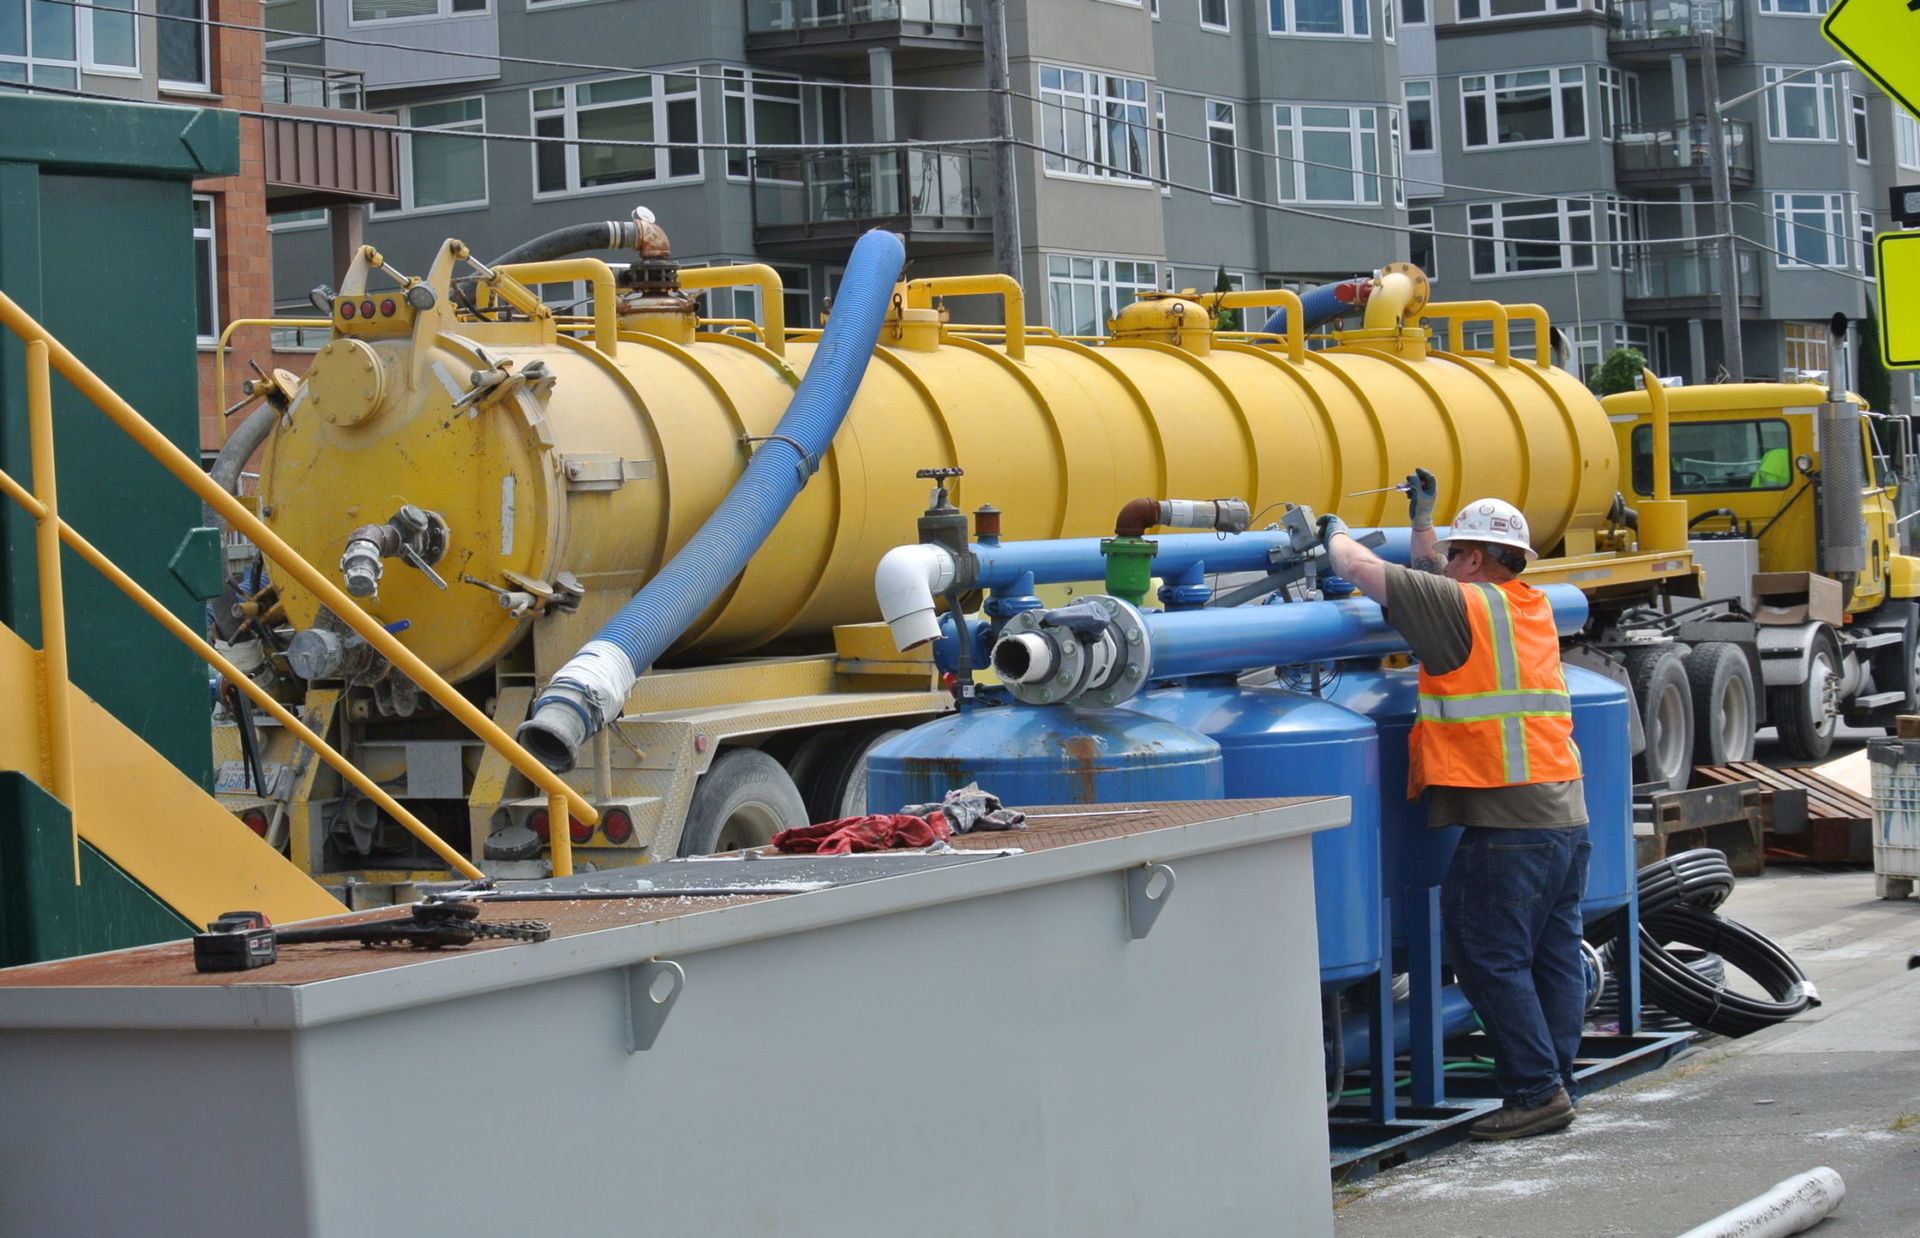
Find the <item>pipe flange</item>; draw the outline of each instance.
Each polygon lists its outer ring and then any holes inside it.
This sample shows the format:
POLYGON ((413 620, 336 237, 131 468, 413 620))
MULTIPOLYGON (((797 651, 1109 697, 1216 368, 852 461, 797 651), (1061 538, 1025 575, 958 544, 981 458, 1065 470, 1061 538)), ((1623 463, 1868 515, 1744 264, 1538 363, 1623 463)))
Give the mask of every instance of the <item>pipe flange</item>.
POLYGON ((1144 617, 1138 609, 1121 599, 1105 595, 1096 595, 1086 599, 1106 611, 1114 624, 1119 655, 1107 682, 1086 693, 1086 702, 1103 706, 1120 705, 1138 694, 1144 686, 1152 670, 1151 643, 1144 617))
POLYGON ((1057 661, 1050 676, 1043 681, 1035 683, 1017 683, 1003 677, 1002 684, 1016 700, 1024 704, 1039 705, 1063 703, 1077 698, 1083 688, 1088 666, 1085 651, 1077 640, 1068 637, 1056 640, 1051 632, 1042 629, 1040 622, 1044 610, 1033 610, 1016 615, 1002 630, 999 640, 1029 634, 1039 634, 1053 645, 1057 661))

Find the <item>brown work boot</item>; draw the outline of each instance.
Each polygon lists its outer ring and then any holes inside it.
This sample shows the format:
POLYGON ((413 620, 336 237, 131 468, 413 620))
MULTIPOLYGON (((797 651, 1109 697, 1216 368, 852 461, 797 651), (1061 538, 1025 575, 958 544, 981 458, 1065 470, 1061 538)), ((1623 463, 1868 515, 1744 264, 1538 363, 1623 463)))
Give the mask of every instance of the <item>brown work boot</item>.
POLYGON ((1482 1140, 1505 1140, 1535 1136, 1564 1128, 1574 1122, 1575 1110, 1568 1093, 1563 1089, 1556 1089, 1552 1096, 1539 1106, 1524 1108, 1509 1104, 1472 1124, 1468 1132, 1471 1137, 1482 1140))

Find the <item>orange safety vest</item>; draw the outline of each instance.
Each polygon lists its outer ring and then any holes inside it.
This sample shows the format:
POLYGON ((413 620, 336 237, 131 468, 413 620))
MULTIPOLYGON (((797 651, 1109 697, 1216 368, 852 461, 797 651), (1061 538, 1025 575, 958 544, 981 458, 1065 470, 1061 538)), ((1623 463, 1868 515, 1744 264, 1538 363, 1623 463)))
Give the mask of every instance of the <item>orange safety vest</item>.
POLYGON ((1532 586, 1517 581, 1461 585, 1471 634, 1470 654, 1461 666, 1442 675, 1419 671, 1419 717, 1410 734, 1409 799, 1431 786, 1492 787, 1574 780, 1582 776, 1579 752, 1573 741, 1571 703, 1559 654, 1559 641, 1548 598, 1532 586))

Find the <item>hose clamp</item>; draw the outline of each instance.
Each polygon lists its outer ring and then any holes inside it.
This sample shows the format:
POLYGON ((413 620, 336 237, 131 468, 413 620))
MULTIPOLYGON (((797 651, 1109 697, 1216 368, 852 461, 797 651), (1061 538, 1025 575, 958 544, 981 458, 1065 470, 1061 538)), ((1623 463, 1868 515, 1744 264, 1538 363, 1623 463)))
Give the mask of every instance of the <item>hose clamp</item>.
POLYGON ((742 435, 739 440, 744 446, 765 442, 780 442, 789 446, 795 451, 798 458, 795 465, 798 478, 803 485, 819 469, 820 461, 819 455, 808 452, 802 444, 792 437, 784 434, 774 434, 763 436, 742 435))

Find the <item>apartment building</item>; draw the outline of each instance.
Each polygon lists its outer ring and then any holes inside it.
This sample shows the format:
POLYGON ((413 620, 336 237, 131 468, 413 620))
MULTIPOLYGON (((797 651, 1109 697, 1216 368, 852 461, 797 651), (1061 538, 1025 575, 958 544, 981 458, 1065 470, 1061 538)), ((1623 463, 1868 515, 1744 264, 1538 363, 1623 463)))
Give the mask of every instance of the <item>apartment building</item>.
MULTIPOLYGON (((414 129, 402 138, 399 200, 372 207, 366 234, 388 254, 422 256, 453 235, 487 256, 554 227, 651 207, 685 262, 768 261, 784 277, 788 323, 814 321, 833 295, 845 255, 861 230, 878 224, 905 233, 915 275, 985 270, 992 266, 993 192, 983 140, 988 131, 981 0, 268 0, 269 55, 361 78, 370 106, 414 129), (596 145, 593 140, 728 144, 727 150, 596 145), (574 139, 576 146, 473 138, 478 133, 574 139)), ((1395 9, 1379 0, 1007 0, 1022 265, 1030 319, 1069 333, 1093 333, 1136 292, 1157 287, 1255 287, 1347 275, 1404 255, 1395 9)), ((276 293, 283 307, 299 307, 312 284, 334 278, 324 221, 308 214, 275 219, 276 293)), ((710 294, 710 314, 752 314, 756 293, 710 294)))
POLYGON ((1826 67, 1836 56, 1818 30, 1828 0, 1400 0, 1411 222, 1440 234, 1421 246, 1447 294, 1541 303, 1569 333, 1585 366, 1622 344, 1640 349, 1659 372, 1698 384, 1723 373, 1708 109, 1722 101, 1737 250, 1737 290, 1746 378, 1791 379, 1828 370, 1827 320, 1838 311, 1858 320, 1874 297, 1871 235, 1888 226, 1886 189, 1920 170, 1920 127, 1858 72, 1826 67), (1710 35, 1718 98, 1703 83, 1703 35, 1710 35))
POLYGON ((222 410, 243 397, 240 385, 251 372, 246 363, 304 369, 304 358, 283 350, 296 343, 295 333, 248 327, 233 332, 226 349, 226 393, 215 389, 216 360, 223 331, 236 320, 271 318, 275 307, 268 215, 273 211, 342 209, 343 224, 357 224, 361 203, 392 197, 397 149, 393 135, 342 124, 389 127, 387 118, 357 111, 358 95, 349 74, 333 73, 331 84, 315 71, 263 60, 259 0, 124 0, 86 7, 33 0, 0 0, 0 85, 19 84, 153 103, 236 108, 257 115, 241 119, 241 168, 236 176, 196 182, 190 217, 180 220, 180 231, 193 237, 198 284, 196 333, 200 342, 202 447, 212 451, 224 438, 222 410))

